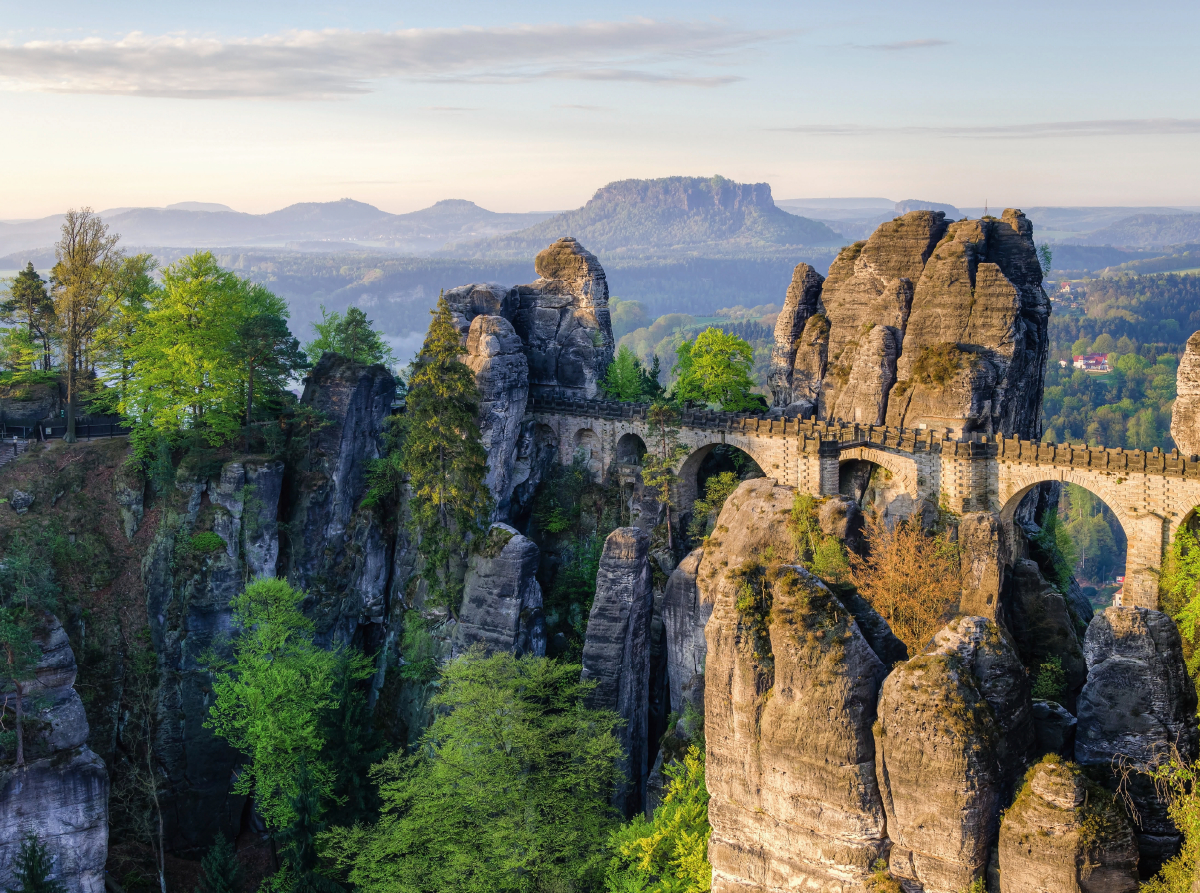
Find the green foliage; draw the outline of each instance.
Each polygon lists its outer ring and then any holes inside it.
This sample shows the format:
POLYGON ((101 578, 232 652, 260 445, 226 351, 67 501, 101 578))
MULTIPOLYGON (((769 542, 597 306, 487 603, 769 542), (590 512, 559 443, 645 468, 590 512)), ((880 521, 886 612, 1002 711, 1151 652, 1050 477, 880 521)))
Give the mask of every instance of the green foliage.
POLYGON ((732 472, 723 472, 707 479, 704 496, 694 502, 692 519, 689 529, 689 536, 695 541, 701 540, 711 533, 727 498, 734 492, 741 483, 736 474, 732 472))
POLYGON ((913 379, 927 386, 944 386, 965 366, 975 361, 975 355, 963 350, 956 343, 945 342, 923 348, 913 367, 913 379))
POLYGON ((1150 770, 1150 777, 1161 799, 1167 802, 1169 816, 1183 836, 1183 845, 1178 855, 1164 864, 1159 873, 1139 887, 1140 893, 1190 893, 1200 867, 1200 784, 1200 763, 1188 763, 1176 752, 1150 770))
MULTIPOLYGON (((342 887, 324 875, 320 869, 318 849, 318 838, 326 829, 321 802, 321 793, 316 780, 309 770, 307 759, 302 757, 298 766, 294 793, 290 798, 291 821, 276 834, 282 862, 280 870, 265 883, 266 893, 341 893, 342 887)), ((344 771, 346 767, 337 766, 337 771, 344 771)))
POLYGON ((639 815, 612 834, 610 845, 614 852, 606 878, 607 893, 702 893, 711 889, 712 868, 707 859, 707 846, 711 831, 708 819, 708 794, 705 784, 705 754, 693 744, 681 762, 663 766, 669 779, 665 796, 649 822, 639 815))
POLYGON ((641 473, 643 485, 654 494, 660 504, 666 508, 666 522, 669 548, 674 549, 671 515, 674 504, 674 493, 678 479, 675 469, 687 454, 688 450, 678 439, 679 425, 678 415, 672 407, 660 402, 652 405, 647 412, 648 432, 651 441, 647 453, 643 456, 641 473))
POLYGON ((125 354, 129 365, 120 402, 121 413, 135 426, 147 426, 166 436, 182 430, 196 430, 213 446, 230 441, 253 411, 254 401, 279 396, 289 375, 303 360, 286 326, 287 304, 267 290, 220 268, 211 252, 197 252, 164 269, 162 287, 147 295, 147 307, 130 334, 125 354))
POLYGON ((1200 544, 1194 531, 1185 525, 1178 530, 1168 552, 1160 579, 1160 596, 1163 609, 1172 615, 1176 621, 1182 636, 1189 647, 1188 672, 1194 676, 1200 673, 1200 649, 1197 649, 1197 632, 1200 627, 1200 544))
POLYGON ((437 717, 411 755, 396 753, 374 769, 384 804, 383 816, 374 825, 336 829, 325 836, 325 848, 348 873, 350 882, 362 893, 496 893, 597 888, 607 861, 605 844, 616 821, 608 800, 621 750, 613 731, 619 720, 613 712, 588 708, 584 700, 595 684, 579 681, 580 667, 547 659, 499 654, 489 658, 474 650, 448 665, 433 703, 437 717))
POLYGON ((389 346, 362 310, 351 306, 344 315, 338 312, 328 313, 323 305, 320 309, 322 320, 311 324, 317 337, 304 345, 304 351, 314 365, 325 352, 332 352, 365 364, 377 364, 393 365, 396 361, 389 346))
POLYGON ((321 758, 337 769, 329 798, 331 806, 328 811, 329 822, 338 825, 351 825, 357 822, 374 819, 378 810, 377 791, 369 782, 369 768, 386 755, 381 733, 373 727, 361 678, 354 663, 343 660, 339 668, 338 680, 334 693, 334 706, 323 716, 323 733, 325 742, 321 758))
POLYGON ((638 301, 626 300, 610 296, 609 303, 610 319, 614 337, 619 341, 624 335, 637 329, 649 325, 651 320, 647 313, 645 305, 638 301))
POLYGON ((401 678, 422 683, 432 681, 437 675, 437 646, 431 634, 428 621, 417 610, 409 610, 405 612, 400 649, 404 662, 399 671, 401 678))
POLYGON ((193 553, 206 554, 216 552, 225 549, 225 541, 217 534, 210 531, 205 531, 191 535, 190 542, 190 549, 193 553))
POLYGON ((1066 689, 1066 679, 1061 660, 1058 656, 1051 656, 1048 660, 1040 665, 1035 676, 1031 693, 1032 698, 1054 701, 1060 701, 1066 689))
POLYGON ((408 524, 415 537, 422 562, 421 574, 427 584, 428 604, 443 604, 456 611, 461 595, 462 582, 454 572, 454 563, 464 561, 469 541, 485 532, 493 501, 485 482, 486 458, 478 425, 480 397, 473 372, 458 359, 462 345, 448 305, 442 295, 412 372, 402 425, 400 470, 408 477, 410 492, 408 524))
POLYGON ((827 582, 835 584, 846 582, 849 578, 849 564, 844 544, 837 537, 823 535, 818 518, 818 499, 809 494, 797 491, 794 496, 792 509, 786 524, 795 545, 797 559, 806 569, 827 582))
POLYGON ((322 713, 335 707, 339 679, 345 674, 355 679, 365 678, 372 670, 364 656, 324 651, 311 642, 312 624, 299 610, 305 596, 280 579, 266 578, 253 581, 231 603, 237 635, 233 643, 233 663, 226 665, 210 654, 207 662, 214 672, 213 699, 205 725, 248 758, 233 788, 235 793, 255 796, 256 807, 271 831, 278 831, 293 822, 292 799, 296 796, 299 765, 304 761, 321 796, 331 794, 337 769, 320 758, 325 746, 322 713))
MULTIPOLYGON (((13 323, 17 327, 15 331, 6 333, 7 337, 19 336, 21 345, 32 349, 32 356, 25 357, 25 364, 18 370, 23 374, 38 368, 47 372, 51 367, 51 344, 55 321, 55 309, 47 288, 47 283, 36 271, 31 262, 27 262, 26 268, 18 272, 9 288, 9 298, 0 302, 0 319, 13 323)), ((7 365, 9 353, 5 350, 7 365)))
POLYGON ((1066 594, 1069 590, 1075 554, 1074 543, 1064 529, 1058 518, 1058 509, 1054 508, 1043 517, 1040 532, 1033 541, 1034 550, 1040 567, 1047 580, 1053 584, 1060 593, 1066 594))
POLYGON ((601 389, 609 398, 625 402, 645 402, 653 400, 662 394, 663 389, 658 380, 659 369, 656 356, 652 370, 647 370, 629 347, 622 345, 618 350, 615 358, 609 365, 599 385, 601 389))
POLYGON ((543 532, 557 535, 570 531, 579 534, 582 515, 582 500, 584 492, 590 481, 585 457, 580 454, 575 456, 570 466, 555 465, 550 469, 536 493, 532 513, 534 527, 543 532))
POLYGON ((1037 253, 1041 270, 1043 276, 1047 276, 1052 268, 1053 260, 1053 252, 1051 247, 1048 243, 1043 243, 1037 247, 1037 253))
POLYGON ((47 848, 30 834, 23 842, 15 860, 14 875, 18 886, 7 888, 6 893, 66 893, 65 885, 51 879, 53 864, 47 848))
POLYGON ((244 893, 244 873, 233 846, 223 833, 218 833, 212 845, 201 861, 201 875, 194 893, 244 893))
POLYGON ((872 865, 872 873, 866 881, 866 886, 869 893, 904 893, 903 888, 898 880, 891 876, 886 859, 879 859, 872 865))
POLYGON ((751 393, 754 383, 750 375, 754 358, 753 351, 747 341, 716 328, 708 328, 697 337, 694 343, 685 341, 677 349, 677 361, 673 371, 676 377, 671 393, 672 400, 681 405, 714 405, 725 411, 738 411, 766 409, 762 397, 751 393))

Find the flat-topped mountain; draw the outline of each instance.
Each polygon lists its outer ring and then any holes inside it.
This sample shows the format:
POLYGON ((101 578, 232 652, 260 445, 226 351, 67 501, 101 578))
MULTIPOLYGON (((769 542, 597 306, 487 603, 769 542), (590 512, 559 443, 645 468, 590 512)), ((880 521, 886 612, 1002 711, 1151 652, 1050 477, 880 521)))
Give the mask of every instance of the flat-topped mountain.
POLYGON ((768 183, 744 184, 719 177, 675 177, 647 180, 634 179, 618 181, 601 188, 581 209, 565 212, 521 231, 474 244, 454 246, 446 251, 458 255, 527 256, 558 237, 571 236, 604 255, 648 255, 683 252, 709 256, 760 254, 799 247, 842 243, 840 234, 821 223, 789 213, 775 206, 768 183))

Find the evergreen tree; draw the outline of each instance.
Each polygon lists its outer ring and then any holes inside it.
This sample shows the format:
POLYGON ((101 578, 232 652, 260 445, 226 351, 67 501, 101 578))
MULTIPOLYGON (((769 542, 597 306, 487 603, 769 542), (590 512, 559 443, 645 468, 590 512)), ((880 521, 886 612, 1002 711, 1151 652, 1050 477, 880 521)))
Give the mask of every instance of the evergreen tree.
POLYGON ((25 839, 15 860, 15 876, 18 886, 7 888, 6 893, 66 893, 66 887, 50 877, 53 867, 52 860, 46 847, 31 835, 25 839))
POLYGON ((668 404, 660 402, 652 405, 647 412, 648 431, 651 440, 647 452, 642 459, 642 479, 645 486, 666 509, 666 518, 668 547, 674 550, 671 515, 678 476, 676 469, 687 453, 687 448, 678 441, 678 418, 674 409, 668 404))
POLYGON ((390 348, 361 309, 351 306, 344 315, 338 312, 328 313, 323 305, 321 305, 322 320, 312 324, 317 337, 303 347, 312 363, 316 363, 325 352, 333 352, 365 364, 393 364, 395 360, 390 348))
POLYGON ((368 781, 371 766, 386 755, 381 734, 373 728, 365 694, 362 690, 361 675, 355 672, 354 667, 343 662, 335 692, 335 706, 326 714, 325 731, 326 745, 321 757, 337 770, 329 799, 335 804, 329 811, 329 821, 335 825, 352 825, 364 820, 373 820, 378 808, 378 798, 375 788, 368 781))
POLYGON ((609 398, 624 402, 634 402, 643 399, 645 372, 641 362, 627 345, 621 345, 616 355, 607 368, 605 374, 599 384, 601 389, 609 398))
POLYGON ((223 833, 218 833, 213 845, 201 861, 201 877, 194 893, 243 893, 244 885, 244 873, 233 846, 223 833))
POLYGON ((26 268, 18 273, 10 287, 8 300, 0 302, 0 316, 24 327, 27 340, 41 346, 40 364, 43 371, 49 371, 51 364, 50 340, 54 322, 54 306, 47 289, 47 283, 36 271, 32 263, 28 262, 26 268))
POLYGON ((441 295, 422 348, 413 367, 402 424, 399 471, 407 477, 411 494, 408 523, 416 537, 430 604, 443 604, 456 611, 462 583, 454 572, 455 563, 465 559, 469 541, 485 532, 493 501, 485 482, 487 456, 481 442, 478 420, 480 396, 473 371, 458 359, 463 348, 448 305, 441 295))
POLYGON ((292 819, 276 836, 284 863, 281 870, 269 883, 269 888, 275 893, 342 893, 342 887, 321 873, 319 867, 318 838, 326 829, 321 802, 321 794, 316 779, 309 773, 307 759, 301 759, 296 776, 295 791, 290 800, 292 819))
POLYGON ((249 288, 243 316, 236 330, 236 340, 232 346, 233 356, 244 365, 246 379, 245 402, 245 421, 248 426, 253 422, 254 401, 257 393, 278 394, 284 390, 287 379, 294 371, 308 365, 297 340, 292 336, 287 323, 288 311, 283 301, 261 286, 256 285, 249 288))

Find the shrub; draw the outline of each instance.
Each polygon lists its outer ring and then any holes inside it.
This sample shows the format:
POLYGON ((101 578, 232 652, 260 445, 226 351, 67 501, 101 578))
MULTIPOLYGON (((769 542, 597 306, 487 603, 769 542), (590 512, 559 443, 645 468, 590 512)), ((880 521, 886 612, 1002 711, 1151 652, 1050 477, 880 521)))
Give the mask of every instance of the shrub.
POLYGON ((190 549, 195 554, 203 554, 214 553, 225 548, 225 541, 217 534, 209 530, 194 534, 190 539, 190 549))
POLYGON ((1061 660, 1058 656, 1053 656, 1039 666, 1031 692, 1032 698, 1055 701, 1059 701, 1066 688, 1066 680, 1061 660))

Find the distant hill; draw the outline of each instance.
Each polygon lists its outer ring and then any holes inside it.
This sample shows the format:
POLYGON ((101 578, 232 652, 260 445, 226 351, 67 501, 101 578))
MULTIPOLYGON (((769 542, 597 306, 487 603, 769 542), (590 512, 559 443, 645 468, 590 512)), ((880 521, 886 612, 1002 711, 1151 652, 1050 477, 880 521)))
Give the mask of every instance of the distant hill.
POLYGON ((565 212, 521 231, 472 244, 451 245, 443 255, 508 257, 529 256, 562 236, 572 235, 590 250, 605 257, 682 255, 699 256, 764 256, 794 252, 795 248, 836 245, 845 241, 838 232, 819 222, 789 213, 775 206, 768 183, 740 184, 719 176, 710 178, 688 177, 618 181, 601 188, 581 209, 565 212))
MULTIPOLYGON (((427 255, 449 242, 483 238, 522 229, 549 216, 551 212, 509 214, 492 212, 465 200, 446 200, 416 212, 394 215, 362 202, 346 199, 334 202, 299 203, 267 214, 256 215, 233 211, 224 206, 207 203, 186 202, 166 208, 118 208, 100 214, 127 247, 168 246, 192 248, 226 246, 282 246, 290 242, 328 242, 341 248, 387 249, 399 253, 427 255)), ((62 218, 61 214, 39 220, 0 224, 0 254, 46 247, 58 239, 62 218)))
POLYGON ((1092 245, 1111 245, 1132 248, 1158 248, 1191 242, 1200 241, 1200 214, 1136 214, 1089 233, 1081 242, 1092 245))
POLYGON ((914 211, 922 210, 941 211, 945 213, 950 220, 957 220, 964 216, 960 210, 954 206, 949 204, 912 199, 897 202, 894 207, 898 216, 914 211))

